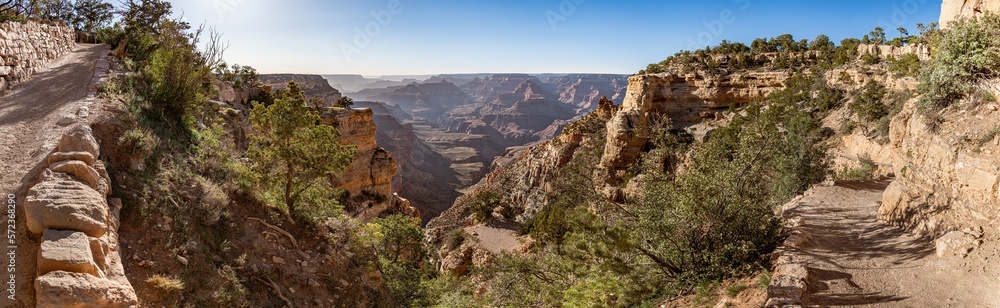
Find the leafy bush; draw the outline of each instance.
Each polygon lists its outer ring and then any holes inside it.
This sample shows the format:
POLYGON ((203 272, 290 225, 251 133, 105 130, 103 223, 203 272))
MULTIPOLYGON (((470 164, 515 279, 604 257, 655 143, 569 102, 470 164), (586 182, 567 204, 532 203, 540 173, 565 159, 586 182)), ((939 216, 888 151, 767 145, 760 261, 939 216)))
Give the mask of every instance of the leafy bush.
POLYGON ((421 281, 427 275, 420 266, 425 254, 422 243, 423 239, 423 231, 420 226, 420 219, 399 214, 383 218, 378 218, 368 224, 367 229, 369 245, 375 250, 379 257, 377 267, 385 277, 386 285, 396 302, 405 306, 424 297, 424 289, 421 285, 421 281))
POLYGON ((477 193, 469 207, 475 219, 480 222, 484 222, 493 217, 494 210, 501 205, 501 197, 493 192, 487 191, 482 191, 477 193))
POLYGON ((1000 15, 988 14, 979 18, 961 19, 951 24, 949 28, 941 31, 942 33, 933 44, 935 50, 933 60, 921 71, 919 91, 923 94, 918 106, 924 113, 949 106, 956 101, 972 93, 979 81, 997 77, 1000 63, 1000 15))
POLYGON ((876 169, 876 163, 868 156, 860 156, 858 166, 852 168, 847 166, 843 167, 836 173, 835 178, 839 180, 851 180, 853 181, 870 180, 874 178, 874 173, 876 169))
POLYGON ((883 103, 883 99, 886 97, 887 91, 885 87, 879 83, 874 81, 870 81, 861 89, 861 93, 857 95, 853 103, 850 104, 850 110, 862 120, 867 123, 874 123, 889 115, 889 108, 883 103))
POLYGON ((916 54, 906 54, 897 59, 893 58, 889 58, 890 71, 900 76, 917 77, 919 76, 921 66, 921 62, 919 58, 916 54))

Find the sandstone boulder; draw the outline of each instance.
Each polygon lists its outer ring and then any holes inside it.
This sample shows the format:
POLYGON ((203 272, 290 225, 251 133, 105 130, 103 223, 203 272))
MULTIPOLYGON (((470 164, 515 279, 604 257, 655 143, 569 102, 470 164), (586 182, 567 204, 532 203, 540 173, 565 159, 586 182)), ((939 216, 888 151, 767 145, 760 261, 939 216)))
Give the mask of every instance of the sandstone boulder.
POLYGON ((87 125, 78 125, 62 136, 57 148, 57 152, 86 152, 97 158, 99 152, 99 144, 93 136, 92 129, 87 125))
POLYGON ((942 27, 947 27, 949 23, 963 17, 968 17, 979 16, 987 12, 1000 12, 1000 1, 994 0, 944 0, 942 4, 940 20, 939 22, 942 27))
POLYGON ((51 165, 60 162, 67 161, 71 161, 75 160, 84 162, 86 165, 93 166, 95 165, 96 159, 94 155, 88 152, 57 152, 49 155, 48 162, 51 165))
POLYGON ((960 231, 952 231, 935 240, 936 250, 937 257, 959 256, 964 257, 969 254, 972 250, 981 245, 982 241, 978 240, 975 235, 960 231))
POLYGON ((62 161, 51 165, 49 169, 55 172, 60 172, 68 174, 88 184, 93 189, 97 190, 103 179, 93 167, 81 161, 71 160, 73 161, 62 161))
POLYGON ((65 231, 46 229, 43 234, 39 251, 38 264, 38 272, 41 276, 54 271, 63 271, 88 274, 99 277, 101 276, 98 270, 98 267, 94 260, 94 255, 91 249, 90 239, 85 233, 74 231, 65 231))
POLYGON ((104 279, 85 274, 60 271, 55 271, 39 277, 35 281, 35 286, 37 302, 37 307, 42 308, 54 307, 65 308, 111 308, 138 307, 138 299, 133 289, 128 285, 124 285, 111 280, 104 279))
POLYGON ((107 233, 109 216, 108 207, 103 195, 86 184, 70 178, 64 174, 54 173, 49 172, 48 179, 33 187, 29 190, 25 204, 26 223, 30 231, 36 234, 40 234, 46 229, 73 230, 79 230, 92 237, 100 237, 107 233))

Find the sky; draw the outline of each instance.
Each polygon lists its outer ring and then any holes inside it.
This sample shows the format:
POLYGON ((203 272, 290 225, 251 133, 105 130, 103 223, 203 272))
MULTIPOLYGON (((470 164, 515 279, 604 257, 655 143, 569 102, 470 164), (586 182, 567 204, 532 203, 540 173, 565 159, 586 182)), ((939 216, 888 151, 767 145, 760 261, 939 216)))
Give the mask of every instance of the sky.
POLYGON ((313 0, 171 0, 176 14, 191 23, 215 27, 231 45, 225 55, 227 62, 253 66, 263 73, 394 75, 425 75, 451 73, 632 73, 684 49, 703 48, 725 40, 749 43, 756 37, 774 37, 788 32, 799 40, 825 34, 836 41, 848 37, 860 37, 881 25, 891 38, 897 35, 896 28, 902 26, 916 33, 915 23, 937 22, 940 14, 941 0, 847 0, 825 1, 702 0, 697 1, 655 0, 313 0))

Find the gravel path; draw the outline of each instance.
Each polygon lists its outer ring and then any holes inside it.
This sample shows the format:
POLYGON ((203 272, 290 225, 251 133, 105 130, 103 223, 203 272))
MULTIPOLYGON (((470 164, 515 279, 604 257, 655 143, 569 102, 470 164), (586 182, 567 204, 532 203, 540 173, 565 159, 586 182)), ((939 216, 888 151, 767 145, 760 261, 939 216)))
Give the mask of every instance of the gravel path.
POLYGON ((806 194, 793 211, 804 218, 804 230, 813 236, 802 252, 809 272, 808 294, 805 299, 806 306, 835 307, 849 306, 872 307, 1000 307, 1000 257, 994 238, 965 258, 958 257, 940 258, 936 256, 934 243, 929 239, 916 236, 877 220, 878 203, 888 182, 874 183, 851 183, 815 188, 806 194))

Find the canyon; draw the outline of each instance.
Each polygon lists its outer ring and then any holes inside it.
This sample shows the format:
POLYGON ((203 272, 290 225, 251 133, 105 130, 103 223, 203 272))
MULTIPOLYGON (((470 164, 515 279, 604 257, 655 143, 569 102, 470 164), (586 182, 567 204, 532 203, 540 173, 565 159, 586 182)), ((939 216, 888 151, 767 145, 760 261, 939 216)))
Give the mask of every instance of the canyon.
MULTIPOLYGON (((508 162, 532 145, 552 139, 568 124, 595 109, 603 96, 613 101, 624 99, 629 76, 609 74, 482 74, 395 77, 398 81, 383 79, 366 79, 353 76, 280 74, 261 76, 262 82, 275 89, 283 88, 285 83, 292 81, 298 82, 308 98, 319 98, 328 104, 343 95, 355 99, 354 116, 364 119, 340 128, 351 136, 358 125, 375 124, 362 130, 374 130, 375 140, 394 159, 396 172, 389 184, 392 192, 410 201, 426 222, 448 209, 462 191, 476 184, 490 171, 508 162), (342 92, 333 85, 352 84, 356 92, 342 92)), ((361 169, 353 168, 343 174, 350 176, 361 169)))

